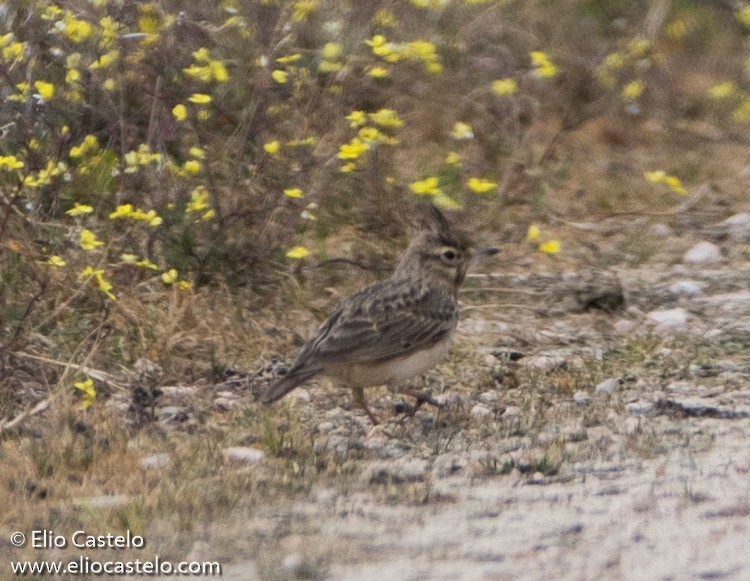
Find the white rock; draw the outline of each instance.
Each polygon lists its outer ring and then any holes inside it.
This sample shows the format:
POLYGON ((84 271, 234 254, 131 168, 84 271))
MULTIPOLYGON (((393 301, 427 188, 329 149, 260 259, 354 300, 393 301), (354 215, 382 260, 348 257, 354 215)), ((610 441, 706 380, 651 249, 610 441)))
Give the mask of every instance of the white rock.
POLYGON ((493 391, 488 391, 490 392, 485 392, 479 395, 479 400, 483 403, 491 403, 497 401, 498 397, 497 393, 493 391))
POLYGON ((336 427, 335 424, 329 421, 325 421, 327 422, 323 422, 318 425, 318 430, 322 433, 329 433, 333 431, 336 427))
POLYGON ((633 435, 639 430, 640 426, 640 418, 634 417, 628 417, 625 421, 625 431, 627 435, 633 435))
POLYGON ((671 293, 676 296, 695 296, 703 294, 703 285, 693 281, 685 280, 683 281, 679 281, 673 284, 669 288, 671 293))
POLYGON ((214 401, 215 407, 223 411, 227 411, 234 407, 239 403, 237 399, 233 398, 217 397, 214 401))
POLYGON ((535 355, 521 360, 522 367, 543 371, 550 371, 564 367, 566 362, 564 357, 544 355, 535 355))
POLYGON ((290 394, 294 399, 300 403, 309 403, 311 399, 311 396, 308 390, 304 389, 296 389, 290 394))
POLYGON ((626 409, 628 413, 635 414, 643 414, 651 412, 654 408, 654 404, 650 402, 644 401, 639 401, 626 404, 626 409))
POLYGON ((517 406, 507 406, 504 411, 502 415, 504 416, 502 417, 517 417, 521 415, 521 408, 517 406))
POLYGON ((293 553, 285 555, 281 562, 281 566, 282 570, 289 572, 295 572, 303 567, 304 561, 301 555, 297 553, 293 553))
POLYGON ((255 448, 247 447, 229 447, 222 450, 222 454, 225 460, 252 464, 260 462, 264 456, 264 452, 255 448))
POLYGON ((708 264, 721 262, 722 256, 719 247, 712 243, 707 241, 701 241, 687 251, 683 257, 683 262, 690 264, 708 264))
POLYGON ((585 405, 589 403, 590 399, 590 395, 585 391, 576 391, 573 395, 574 402, 580 405, 585 405))
POLYGON ((596 393, 612 393, 618 389, 620 385, 620 381, 615 378, 608 378, 596 385, 595 390, 596 393))
POLYGON ((153 469, 162 468, 168 465, 171 461, 169 454, 165 453, 157 453, 140 459, 139 463, 141 467, 148 469, 153 469))
POLYGON ((721 329, 714 328, 709 330, 704 333, 703 338, 709 340, 713 340, 718 338, 722 336, 724 333, 721 329))
POLYGON ((720 223, 721 226, 735 227, 738 226, 750 226, 750 213, 743 212, 736 214, 725 220, 720 223))
POLYGON ((484 417, 492 413, 491 409, 483 404, 477 404, 472 407, 470 412, 472 416, 477 417, 484 417))
POLYGON ((630 320, 624 319, 618 319, 613 325, 613 330, 619 333, 627 333, 631 331, 635 328, 636 324, 635 322, 630 320))
POLYGON ((659 238, 666 238, 671 237, 674 233, 672 229, 668 225, 661 223, 657 223, 650 227, 649 233, 652 237, 659 238))
POLYGON ((684 329, 687 325, 688 319, 688 314, 686 310, 682 308, 675 308, 673 309, 660 309, 649 312, 647 316, 649 320, 656 324, 658 331, 668 331, 684 329))

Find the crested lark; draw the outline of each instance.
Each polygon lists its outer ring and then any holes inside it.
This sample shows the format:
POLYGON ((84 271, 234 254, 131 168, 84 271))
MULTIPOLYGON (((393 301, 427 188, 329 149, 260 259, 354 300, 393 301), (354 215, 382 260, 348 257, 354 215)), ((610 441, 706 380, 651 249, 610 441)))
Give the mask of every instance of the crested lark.
MULTIPOLYGON (((421 232, 413 239, 393 274, 387 279, 364 288, 341 301, 331 315, 303 347, 287 373, 275 382, 260 399, 265 405, 276 401, 315 375, 322 374, 353 390, 354 397, 375 425, 379 422, 369 409, 365 400, 363 387, 386 385, 397 389, 400 383, 433 367, 447 354, 459 315, 457 292, 465 277, 470 261, 476 256, 494 254, 499 250, 492 248, 474 250, 455 235, 442 213, 430 205, 432 222, 429 229, 421 232)), ((416 398, 415 409, 425 402, 438 405, 427 393, 404 389, 398 391, 416 398)))

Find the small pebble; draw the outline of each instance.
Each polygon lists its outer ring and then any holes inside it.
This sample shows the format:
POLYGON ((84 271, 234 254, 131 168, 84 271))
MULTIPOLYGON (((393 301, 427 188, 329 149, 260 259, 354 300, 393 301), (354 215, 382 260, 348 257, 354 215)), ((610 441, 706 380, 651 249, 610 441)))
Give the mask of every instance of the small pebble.
POLYGON ((617 390, 620 386, 620 380, 615 378, 610 378, 603 381, 596 385, 595 390, 596 393, 612 393, 617 390))
POLYGON ((722 260, 721 249, 716 245, 707 241, 701 241, 687 251, 683 257, 683 262, 687 264, 708 264, 717 263, 722 260))
POLYGON ((484 417, 492 413, 490 409, 483 404, 477 404, 472 407, 470 412, 472 416, 477 417, 484 417))
POLYGON ((225 460, 252 464, 260 462, 264 456, 264 452, 255 448, 247 447, 229 447, 222 450, 222 454, 225 460))
POLYGON ((588 404, 590 400, 590 396, 588 392, 584 391, 578 391, 573 394, 573 398, 574 402, 580 405, 584 405, 588 404))

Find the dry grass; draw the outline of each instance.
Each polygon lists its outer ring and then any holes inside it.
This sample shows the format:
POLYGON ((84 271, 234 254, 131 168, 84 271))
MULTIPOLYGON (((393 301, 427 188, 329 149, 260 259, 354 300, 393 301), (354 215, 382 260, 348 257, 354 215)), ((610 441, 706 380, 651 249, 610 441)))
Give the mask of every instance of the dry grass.
MULTIPOLYGON (((248 37, 239 28, 221 32, 226 15, 215 8, 175 2, 155 8, 161 19, 184 12, 185 23, 162 25, 153 44, 119 44, 118 93, 106 93, 96 73, 87 72, 90 103, 60 98, 46 106, 30 97, 0 114, 5 133, 0 155, 24 158, 27 172, 37 172, 49 161, 68 163, 69 173, 35 189, 22 185, 23 174, 0 173, 0 421, 13 427, 0 435, 0 530, 130 531, 143 535, 164 558, 184 558, 204 533, 213 539, 211 559, 230 559, 240 552, 257 563, 263 578, 279 578, 282 554, 301 553, 300 578, 325 579, 334 549, 302 546, 304 537, 317 532, 314 523, 277 521, 275 510, 327 489, 341 503, 364 493, 387 505, 426 505, 453 501, 427 477, 367 479, 368 466, 380 459, 348 395, 323 383, 313 388, 313 404, 288 400, 266 410, 245 397, 229 411, 216 408, 216 390, 229 366, 252 371, 275 355, 290 355, 339 297, 386 274, 417 220, 409 184, 428 175, 439 175, 444 192, 465 206, 456 219, 482 243, 503 243, 505 253, 486 269, 559 273, 593 265, 620 268, 674 261, 679 238, 668 243, 647 234, 654 223, 668 224, 680 235, 701 224, 720 220, 745 203, 744 146, 732 140, 731 111, 704 96, 732 60, 740 68, 740 33, 716 33, 703 17, 724 18, 703 8, 680 7, 670 18, 691 21, 704 59, 684 59, 695 48, 686 40, 657 36, 643 65, 648 90, 637 115, 628 114, 618 89, 641 69, 627 68, 612 93, 596 86, 592 75, 603 56, 640 37, 643 16, 610 1, 602 14, 592 3, 568 1, 556 9, 545 2, 492 2, 472 9, 457 1, 443 14, 385 2, 346 3, 340 20, 344 70, 327 76, 315 69, 339 3, 324 1, 308 20, 294 20, 292 3, 245 3, 239 16, 258 25, 248 37), (188 422, 134 421, 130 403, 137 360, 149 359, 162 368, 155 387, 189 387, 188 422), (353 173, 340 173, 339 148, 356 134, 344 116, 355 110, 375 111, 394 108, 404 121, 397 146, 370 151, 353 173), (419 59, 394 67, 387 81, 373 80, 364 71, 381 63, 361 41, 377 33, 408 42, 412 29, 436 44, 445 72, 431 77, 419 59), (195 145, 206 150, 202 173, 195 177, 152 165, 125 174, 125 153, 146 144, 179 169, 195 145), (202 45, 230 66, 231 82, 203 86, 180 76, 202 45), (204 90, 215 98, 210 122, 179 125, 171 107, 204 90), (281 87, 257 61, 298 52, 307 68, 293 72, 295 83, 281 87), (158 229, 108 219, 109 213, 125 202, 156 211, 165 221, 158 229), (546 50, 562 72, 554 81, 535 78, 529 71, 528 51, 546 50), (678 176, 690 191, 686 198, 644 182, 643 172, 656 168, 678 176), (558 256, 542 255, 524 238, 530 223, 564 245, 558 256), (196 186, 209 188, 213 219, 196 220, 186 209, 196 186), (222 449, 250 445, 266 453, 261 464, 245 465, 225 461, 222 449), (468 175, 497 179, 499 189, 484 199, 463 187, 468 175), (87 135, 97 136, 103 156, 77 161, 69 153, 87 135), (239 535, 218 530, 220 521, 240 527, 246 514, 262 515, 266 525, 239 535), (519 92, 511 100, 492 94, 488 83, 503 77, 519 78, 519 92), (97 396, 89 409, 81 409, 81 395, 74 386, 89 368, 97 396), (84 266, 103 269, 117 297, 109 301, 95 279, 79 279, 84 266), (91 254, 81 250, 79 238, 82 227, 94 229, 105 245, 91 254), (471 123, 475 139, 460 143, 449 136, 455 121, 471 123), (377 28, 369 20, 384 7, 395 10, 395 28, 377 28), (125 251, 153 261, 159 270, 139 269, 120 260, 125 251), (306 261, 289 260, 284 253, 300 243, 313 253, 306 261), (156 454, 169 455, 167 466, 146 469, 140 461, 156 454), (74 218, 64 213, 76 203, 92 205, 92 215, 74 218), (342 420, 343 443, 320 425, 342 420), (262 146, 275 139, 284 144, 281 156, 267 155, 262 146), (90 506, 99 496, 125 499, 111 508, 90 506), (174 267, 187 288, 161 280, 174 267), (461 169, 444 162, 453 149, 461 154, 461 169), (65 257, 68 266, 56 268, 45 263, 55 254, 65 257), (305 189, 300 201, 282 195, 291 186, 305 189), (613 41, 610 28, 618 17, 624 27, 613 41), (286 145, 313 136, 313 146, 286 145), (595 31, 571 34, 587 22, 595 31), (40 402, 46 409, 22 418, 40 402), (317 221, 300 216, 308 208, 317 221)), ((576 462, 650 458, 679 443, 680 435, 653 428, 630 432, 621 447, 585 434, 589 427, 618 433, 626 396, 595 400, 583 410, 570 399, 610 376, 647 378, 631 392, 657 390, 665 377, 680 377, 690 365, 742 352, 748 344, 741 336, 719 346, 682 336, 669 343, 659 336, 641 334, 621 341, 609 337, 602 354, 549 373, 521 367, 491 368, 467 337, 431 378, 435 393, 457 394, 458 404, 400 423, 387 421, 387 437, 421 457, 486 452, 469 461, 472 478, 566 478, 576 462), (490 417, 471 415, 478 393, 498 394, 490 417)), ((9 7, 0 17, 38 56, 0 65, 8 80, 46 74, 63 91, 66 55, 76 51, 90 59, 100 48, 48 33, 39 6, 28 9, 28 27, 9 7), (63 56, 42 50, 51 37, 63 56)), ((477 283, 460 296, 471 316, 480 320, 509 312, 531 322, 511 339, 525 348, 546 345, 533 324, 543 290, 477 283)), ((60 6, 93 23, 107 13, 133 34, 151 3, 96 12, 90 5, 63 1, 60 6)), ((391 418, 397 397, 374 389, 375 413, 391 418)), ((35 559, 41 554, 29 547, 17 551, 0 542, 0 556, 35 559)))

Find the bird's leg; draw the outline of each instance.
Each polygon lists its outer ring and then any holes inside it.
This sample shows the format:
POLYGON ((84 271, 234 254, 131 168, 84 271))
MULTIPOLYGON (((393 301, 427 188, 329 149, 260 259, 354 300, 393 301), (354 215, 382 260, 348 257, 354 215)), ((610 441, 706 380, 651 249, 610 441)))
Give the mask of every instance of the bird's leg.
POLYGON ((379 420, 377 418, 370 410, 367 404, 364 394, 363 388, 352 388, 354 399, 362 408, 365 412, 373 424, 375 426, 379 424, 379 420))
POLYGON ((445 404, 440 402, 433 398, 427 390, 421 391, 406 388, 399 390, 399 393, 415 398, 415 404, 413 408, 408 414, 413 416, 420 407, 425 403, 427 403, 437 408, 442 408, 445 404))

